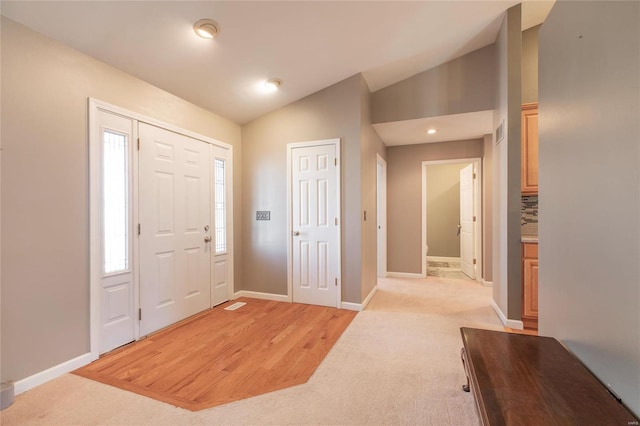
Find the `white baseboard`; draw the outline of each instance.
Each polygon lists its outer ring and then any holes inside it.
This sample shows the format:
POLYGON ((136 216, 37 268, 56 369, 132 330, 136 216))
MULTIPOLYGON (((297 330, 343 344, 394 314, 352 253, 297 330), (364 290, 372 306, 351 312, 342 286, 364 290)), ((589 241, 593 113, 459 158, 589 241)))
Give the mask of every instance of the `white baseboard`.
POLYGON ((462 258, 458 257, 447 257, 431 256, 427 256, 427 261, 444 262, 460 262, 462 258))
POLYGON ((341 302, 341 308, 344 309, 355 311, 359 312, 364 310, 371 300, 377 291, 378 289, 376 285, 370 292, 367 296, 362 303, 341 302))
POLYGON ((286 302, 291 302, 291 301, 288 295, 284 295, 268 293, 240 290, 242 291, 235 292, 233 299, 236 299, 241 297, 245 297, 259 299, 275 301, 286 302))
POLYGON ((497 314, 500 320, 504 327, 506 327, 519 330, 523 330, 524 328, 523 322, 519 320, 515 320, 507 319, 503 312, 493 299, 491 301, 491 305, 494 310, 497 314))
POLYGON ((393 278, 426 278, 420 273, 414 273, 394 272, 388 272, 386 277, 393 278))
POLYGON ((15 382, 14 387, 15 396, 56 378, 66 373, 70 372, 86 365, 93 361, 95 359, 90 352, 89 352, 40 372, 21 380, 15 382))
POLYGON ((481 281, 481 284, 486 287, 491 287, 493 286, 493 282, 484 280, 483 278, 481 281))

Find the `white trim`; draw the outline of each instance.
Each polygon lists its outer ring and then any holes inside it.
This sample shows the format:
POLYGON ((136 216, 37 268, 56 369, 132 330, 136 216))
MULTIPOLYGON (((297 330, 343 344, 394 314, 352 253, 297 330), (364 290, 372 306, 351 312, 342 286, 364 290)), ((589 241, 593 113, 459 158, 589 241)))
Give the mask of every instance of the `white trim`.
POLYGON ((523 321, 507 319, 503 312, 493 299, 491 299, 491 305, 494 310, 495 311, 504 327, 508 327, 513 329, 522 330, 524 329, 523 321))
POLYGON ((447 257, 431 256, 427 256, 427 261, 444 262, 459 262, 461 261, 460 257, 447 257))
POLYGON ((421 205, 422 215, 422 265, 423 277, 426 277, 426 259, 428 255, 427 236, 427 215, 426 211, 427 193, 427 166, 449 164, 473 164, 476 175, 476 179, 474 179, 474 214, 476 218, 474 229, 474 252, 476 260, 475 280, 480 283, 483 272, 482 254, 483 246, 483 235, 482 231, 483 227, 482 206, 482 178, 482 158, 468 158, 441 160, 422 161, 422 179, 421 183, 422 191, 422 201, 421 205))
POLYGON ((378 290, 378 286, 374 286, 374 287, 367 296, 362 303, 342 302, 340 306, 343 309, 350 310, 359 312, 364 310, 370 302, 378 290))
POLYGON ((15 395, 17 395, 43 384, 60 376, 84 366, 88 364, 94 360, 92 353, 89 352, 47 369, 25 378, 14 383, 14 389, 15 395))
POLYGON ((337 206, 336 213, 338 223, 336 227, 338 245, 337 250, 337 279, 338 285, 336 299, 336 307, 340 307, 342 298, 342 231, 341 188, 341 171, 342 167, 341 158, 341 140, 338 138, 332 139, 318 140, 305 142, 291 143, 287 144, 287 296, 287 301, 293 302, 293 271, 292 234, 293 230, 292 225, 292 171, 291 167, 292 151, 295 148, 329 145, 334 145, 337 165, 336 170, 336 200, 337 206))
POLYGON ((394 272, 387 272, 387 277, 390 278, 419 278, 421 279, 426 277, 427 276, 419 273, 414 273, 394 272))
POLYGON ((196 133, 170 124, 139 113, 134 112, 94 98, 89 98, 89 102, 90 108, 94 107, 97 108, 132 119, 158 127, 195 139, 222 147, 226 149, 232 150, 232 146, 224 142, 196 133))
POLYGON ((486 287, 491 287, 493 286, 493 282, 484 280, 484 277, 481 281, 481 284, 486 287))
POLYGON ((290 302, 288 295, 284 295, 268 293, 258 292, 253 291, 241 290, 242 291, 235 292, 232 299, 237 299, 241 297, 245 297, 250 298, 266 300, 284 302, 290 302))

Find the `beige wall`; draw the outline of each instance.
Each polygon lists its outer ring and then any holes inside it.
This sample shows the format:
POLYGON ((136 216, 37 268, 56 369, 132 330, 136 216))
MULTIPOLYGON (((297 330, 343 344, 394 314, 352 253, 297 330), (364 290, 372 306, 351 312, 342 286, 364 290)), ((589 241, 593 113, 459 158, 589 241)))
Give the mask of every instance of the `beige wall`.
POLYGON ((540 76, 539 159, 540 185, 539 236, 540 240, 539 311, 540 334, 558 338, 570 348, 603 383, 608 384, 638 416, 640 411, 640 228, 638 221, 640 214, 640 78, 640 2, 585 2, 556 2, 540 31, 540 76))
MULTIPOLYGON (((89 216, 87 98, 93 97, 233 145, 235 158, 234 207, 236 213, 240 211, 240 127, 235 124, 30 30, 19 24, 2 17, 2 56, 2 186, 2 299, 1 304, 2 380, 19 380, 89 351, 89 216)), ((241 283, 239 227, 235 227, 236 282, 241 283)))
POLYGON ((361 299, 361 282, 362 266, 361 241, 362 237, 361 200, 361 106, 362 75, 356 75, 287 106, 259 118, 242 127, 243 153, 242 164, 243 180, 243 263, 245 267, 243 278, 243 289, 253 291, 281 294, 287 294, 287 238, 286 151, 288 143, 335 138, 341 138, 342 160, 342 295, 343 301, 359 303, 361 299), (271 221, 255 221, 255 210, 271 210, 271 221))
POLYGON ((428 256, 449 257, 460 257, 460 239, 456 232, 460 219, 460 170, 468 164, 449 164, 445 165, 428 165, 426 178, 427 188, 426 210, 427 218, 427 236, 428 256))
POLYGON ((538 34, 540 27, 539 25, 522 32, 522 103, 538 102, 538 34))
POLYGON ((414 145, 387 147, 387 160, 388 184, 387 199, 388 227, 387 262, 389 272, 413 273, 418 274, 422 272, 422 182, 422 161, 426 161, 471 158, 480 158, 483 154, 483 140, 456 141, 414 145))
POLYGON ((520 125, 521 95, 521 51, 522 47, 521 16, 521 6, 517 5, 507 10, 496 43, 497 74, 494 116, 494 130, 504 121, 504 138, 500 141, 495 141, 492 152, 493 180, 493 269, 493 299, 507 319, 521 320, 521 258, 520 237, 521 205, 520 172, 521 168, 520 147, 521 142, 520 125))
POLYGON ((489 110, 494 108, 495 45, 490 45, 377 91, 373 95, 373 123, 390 122, 471 112, 489 110))

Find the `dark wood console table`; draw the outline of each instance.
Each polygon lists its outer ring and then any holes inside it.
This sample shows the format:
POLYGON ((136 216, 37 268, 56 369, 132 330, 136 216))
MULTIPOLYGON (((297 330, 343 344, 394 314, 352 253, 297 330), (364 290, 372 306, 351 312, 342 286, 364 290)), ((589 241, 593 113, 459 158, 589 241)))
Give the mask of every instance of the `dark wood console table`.
POLYGON ((623 426, 638 425, 638 419, 611 395, 603 385, 587 369, 580 361, 555 339, 551 338, 469 328, 461 328, 463 344, 462 354, 463 362, 468 381, 465 391, 472 390, 482 425, 545 425, 619 425, 623 426))

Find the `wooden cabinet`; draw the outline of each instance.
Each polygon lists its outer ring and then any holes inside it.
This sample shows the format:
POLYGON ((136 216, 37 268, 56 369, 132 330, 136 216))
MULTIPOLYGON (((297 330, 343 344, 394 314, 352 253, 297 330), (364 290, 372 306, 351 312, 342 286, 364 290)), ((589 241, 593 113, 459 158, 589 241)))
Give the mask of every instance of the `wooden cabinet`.
POLYGON ((522 141, 521 190, 523 194, 534 194, 538 193, 538 104, 535 103, 522 104, 521 122, 522 132, 522 141))
POLYGON ((522 246, 523 257, 522 255, 522 294, 523 298, 522 303, 522 319, 525 329, 533 329, 537 330, 538 326, 538 243, 524 243, 522 246))

